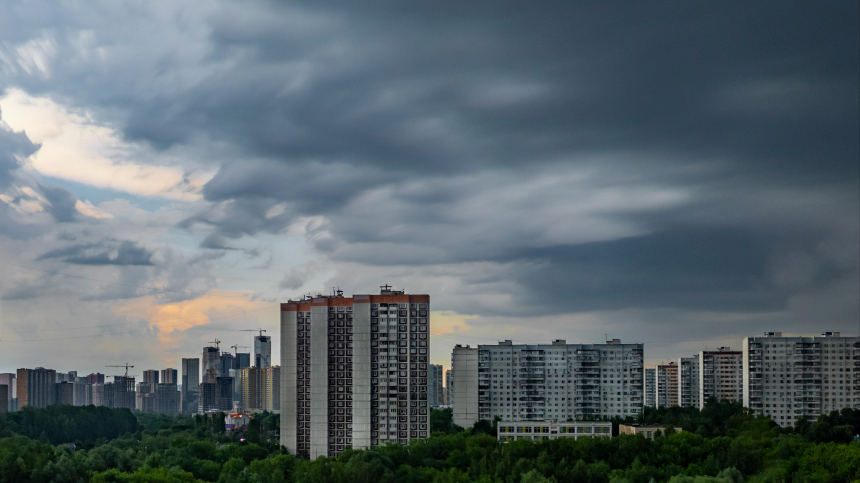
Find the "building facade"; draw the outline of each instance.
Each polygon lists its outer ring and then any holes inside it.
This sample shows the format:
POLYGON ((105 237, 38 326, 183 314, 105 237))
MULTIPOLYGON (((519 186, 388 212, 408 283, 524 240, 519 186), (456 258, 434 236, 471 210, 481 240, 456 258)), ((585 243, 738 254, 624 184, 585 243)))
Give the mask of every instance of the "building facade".
POLYGON ((657 382, 656 394, 657 396, 657 407, 671 407, 679 405, 678 365, 673 361, 666 365, 660 365, 656 368, 657 382))
POLYGON ((679 406, 684 407, 692 407, 701 408, 700 373, 701 367, 699 354, 692 357, 683 357, 678 359, 678 388, 679 406))
POLYGON ((445 370, 445 404, 449 406, 453 406, 453 373, 451 369, 445 370))
POLYGON ((497 426, 497 439, 501 442, 509 442, 518 440, 539 441, 558 439, 575 439, 596 437, 601 438, 612 438, 612 423, 597 421, 572 421, 568 422, 548 421, 500 421, 497 426))
POLYGON ((656 407, 656 388, 657 384, 656 375, 656 368, 644 368, 644 406, 649 407, 656 407))
POLYGON ((202 382, 209 383, 215 383, 217 377, 221 376, 220 350, 216 347, 204 347, 202 352, 201 365, 202 372, 201 377, 202 382))
POLYGON ((271 337, 260 334, 254 337, 254 366, 260 368, 265 369, 272 366, 271 351, 271 337))
POLYGON ((553 420, 592 420, 615 416, 626 417, 641 414, 643 406, 643 344, 622 344, 617 338, 604 344, 569 344, 564 340, 556 340, 550 344, 530 345, 514 344, 510 341, 501 342, 497 345, 479 345, 475 350, 468 347, 455 347, 452 356, 452 367, 456 384, 454 399, 454 423, 467 428, 479 419, 492 420, 497 416, 506 421, 553 420))
POLYGON ((784 336, 779 332, 770 332, 761 337, 748 337, 743 340, 743 404, 758 414, 766 415, 782 426, 791 426, 801 417, 814 420, 822 414, 847 408, 860 409, 860 391, 854 391, 854 386, 860 386, 860 372, 854 372, 854 357, 860 358, 860 337, 842 337, 839 332, 828 332, 816 337, 796 337, 784 336))
POLYGON ((280 397, 281 393, 280 388, 280 383, 281 379, 280 374, 280 366, 275 365, 264 370, 266 376, 264 398, 264 408, 268 411, 272 412, 276 411, 280 411, 280 397))
POLYGON ((181 395, 182 412, 188 414, 193 414, 198 412, 198 399, 200 379, 200 359, 196 358, 183 358, 181 368, 182 372, 181 395))
POLYGON ((443 397, 443 365, 431 364, 428 367, 428 404, 432 407, 437 407, 445 404, 443 397))
POLYGON ((177 385, 181 382, 176 378, 178 378, 178 374, 176 369, 171 368, 167 368, 160 371, 160 383, 165 384, 170 384, 177 385))
POLYGON ((9 406, 8 401, 12 399, 9 396, 10 392, 10 386, 6 384, 0 384, 0 415, 4 415, 8 412, 9 406))
POLYGON ((19 407, 30 406, 40 408, 55 404, 56 396, 56 391, 54 386, 56 382, 56 371, 39 367, 35 369, 18 369, 16 376, 17 391, 19 407))
POLYGON ((719 401, 742 402, 743 398, 743 351, 732 351, 727 347, 722 347, 714 351, 703 351, 698 355, 701 362, 700 369, 700 407, 704 407, 705 402, 710 398, 714 398, 719 401))
POLYGON ((429 295, 409 295, 382 285, 380 295, 358 294, 347 299, 339 290, 335 295, 311 297, 281 304, 281 444, 291 452, 315 458, 321 455, 336 456, 349 447, 360 449, 392 442, 407 443, 412 439, 426 438, 429 433, 429 407, 427 399, 429 343, 429 295))
POLYGON ((249 367, 239 371, 239 386, 241 389, 241 397, 240 402, 242 410, 264 409, 264 388, 266 383, 265 379, 266 377, 265 370, 255 367, 249 367))

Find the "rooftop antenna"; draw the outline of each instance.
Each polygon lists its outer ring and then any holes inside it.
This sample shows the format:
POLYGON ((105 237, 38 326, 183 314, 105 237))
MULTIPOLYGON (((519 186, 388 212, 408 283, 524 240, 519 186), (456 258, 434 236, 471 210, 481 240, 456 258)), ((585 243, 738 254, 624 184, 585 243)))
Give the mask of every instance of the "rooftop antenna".
MULTIPOLYGON (((125 376, 123 377, 128 377, 128 369, 130 368, 134 368, 135 366, 126 363, 122 365, 109 365, 105 367, 125 367, 125 376)), ((119 377, 117 376, 112 376, 115 377, 119 377)))

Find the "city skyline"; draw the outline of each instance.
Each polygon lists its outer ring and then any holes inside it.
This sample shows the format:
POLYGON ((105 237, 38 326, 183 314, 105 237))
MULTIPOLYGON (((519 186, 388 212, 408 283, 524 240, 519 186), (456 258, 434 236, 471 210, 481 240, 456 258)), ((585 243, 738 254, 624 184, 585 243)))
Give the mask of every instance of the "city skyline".
POLYGON ((128 362, 142 369, 178 367, 216 338, 254 354, 253 330, 267 330, 274 362, 280 353, 279 304, 308 294, 373 293, 380 284, 433 296, 429 362, 448 369, 455 344, 544 343, 560 338, 576 344, 643 343, 646 368, 721 347, 740 349, 743 339, 771 332, 807 336, 832 331, 855 336, 860 328, 860 53, 857 2, 817 3, 814 8, 780 2, 729 2, 691 6, 657 2, 639 10, 621 5, 429 4, 400 7, 377 2, 360 9, 348 1, 309 6, 280 2, 150 2, 134 7, 90 2, 55 4, 37 1, 5 10, 0 23, 0 271, 0 373, 41 366, 59 371, 106 372, 105 366, 128 362))

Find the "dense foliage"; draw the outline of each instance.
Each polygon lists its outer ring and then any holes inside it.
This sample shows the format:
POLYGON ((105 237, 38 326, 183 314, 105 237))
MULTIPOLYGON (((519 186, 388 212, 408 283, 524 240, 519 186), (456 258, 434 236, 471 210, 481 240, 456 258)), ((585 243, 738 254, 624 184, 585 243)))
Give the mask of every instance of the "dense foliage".
POLYGON ((325 458, 309 461, 287 454, 276 442, 277 415, 259 415, 246 433, 238 436, 223 433, 223 417, 174 417, 113 411, 102 408, 50 408, 13 414, 0 423, 0 482, 201 482, 365 482, 372 483, 415 482, 428 483, 471 482, 536 483, 541 482, 632 483, 667 482, 676 483, 845 482, 860 479, 860 443, 850 442, 850 435, 860 433, 860 412, 847 410, 826 416, 813 423, 802 421, 794 428, 780 428, 767 418, 753 416, 738 405, 710 403, 704 411, 676 408, 646 411, 641 422, 657 422, 684 428, 684 432, 648 440, 640 436, 623 435, 609 439, 558 440, 533 443, 524 440, 500 445, 492 435, 496 427, 489 422, 464 430, 452 425, 450 411, 434 411, 430 420, 435 432, 431 438, 404 446, 394 445, 363 451, 351 449, 336 459, 325 458), (75 448, 54 443, 76 443, 75 448), (85 423, 100 418, 98 425, 85 423))

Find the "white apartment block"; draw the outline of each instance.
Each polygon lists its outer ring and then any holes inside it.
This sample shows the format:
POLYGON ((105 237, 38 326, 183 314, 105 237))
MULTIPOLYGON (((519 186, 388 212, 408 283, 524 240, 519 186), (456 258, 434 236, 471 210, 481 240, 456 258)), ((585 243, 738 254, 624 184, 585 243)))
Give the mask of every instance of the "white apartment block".
POLYGON ((476 348, 457 346, 452 355, 452 368, 456 389, 453 393, 454 423, 467 428, 479 419, 490 420, 497 416, 506 421, 545 421, 592 420, 615 416, 634 416, 641 413, 643 405, 643 344, 622 344, 616 339, 605 344, 568 344, 563 340, 557 340, 550 344, 530 345, 514 344, 510 341, 501 342, 497 345, 480 345, 476 348))
POLYGON ((532 421, 528 422, 516 421, 499 421, 497 428, 497 439, 501 442, 508 442, 517 440, 542 441, 562 438, 573 439, 599 437, 612 438, 612 422, 586 421, 560 422, 554 421, 532 421))
POLYGON ((700 357, 698 354, 692 357, 679 358, 678 363, 678 389, 679 405, 682 407, 692 407, 701 408, 700 393, 700 357))
POLYGON ((860 337, 841 337, 839 332, 827 332, 819 337, 783 337, 780 332, 770 332, 761 337, 748 337, 743 340, 743 404, 759 414, 767 415, 782 426, 791 426, 802 416, 812 420, 822 414, 847 408, 860 409, 860 391, 855 392, 852 386, 860 386, 860 372, 855 372, 855 356, 860 362, 860 337))
POLYGON ((319 456, 335 457, 348 448, 363 449, 392 442, 405 444, 414 439, 426 438, 429 433, 428 376, 429 336, 429 295, 409 295, 385 285, 379 295, 355 295, 347 299, 340 290, 335 295, 310 297, 281 304, 281 366, 280 370, 281 444, 291 452, 315 459, 319 456))
POLYGON ((644 406, 649 407, 656 407, 656 368, 644 368, 644 406))
POLYGON ((698 357, 701 362, 699 371, 699 407, 703 408, 708 399, 714 398, 720 401, 739 402, 743 401, 743 351, 732 351, 727 347, 721 347, 714 351, 701 351, 698 357))

